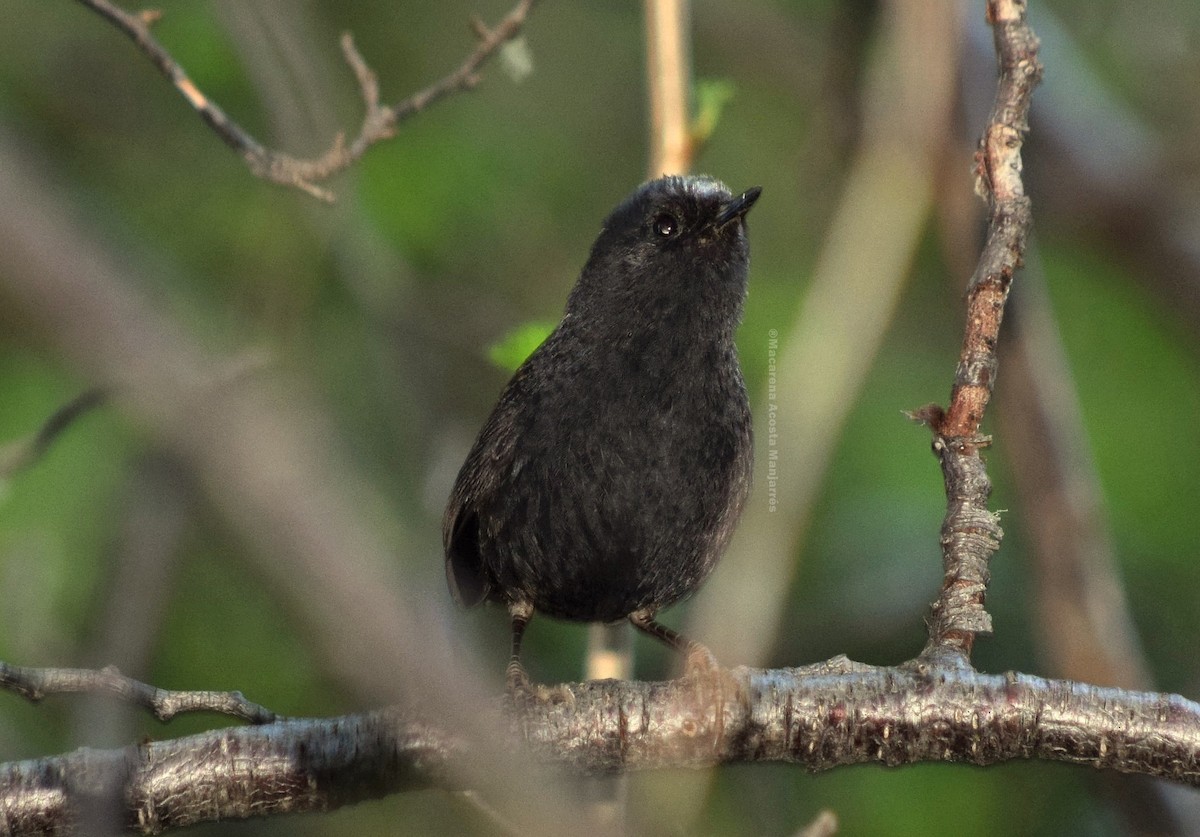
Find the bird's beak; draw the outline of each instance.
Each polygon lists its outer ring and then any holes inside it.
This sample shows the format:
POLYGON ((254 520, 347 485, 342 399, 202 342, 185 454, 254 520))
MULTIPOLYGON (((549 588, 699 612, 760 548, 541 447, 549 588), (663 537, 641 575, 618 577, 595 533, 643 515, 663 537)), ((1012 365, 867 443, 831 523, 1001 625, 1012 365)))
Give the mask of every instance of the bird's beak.
POLYGON ((735 219, 743 218, 754 204, 763 190, 757 186, 746 190, 739 196, 733 199, 722 207, 713 222, 715 227, 719 229, 735 219))

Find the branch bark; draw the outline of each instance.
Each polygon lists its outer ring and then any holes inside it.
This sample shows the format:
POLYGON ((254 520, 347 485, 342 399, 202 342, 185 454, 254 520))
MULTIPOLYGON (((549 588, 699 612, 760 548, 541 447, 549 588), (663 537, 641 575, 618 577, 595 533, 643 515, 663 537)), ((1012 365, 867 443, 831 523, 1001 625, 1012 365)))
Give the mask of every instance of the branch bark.
MULTIPOLYGON (((998 108, 980 151, 980 181, 990 198, 993 220, 989 241, 970 288, 968 327, 949 411, 930 412, 945 471, 950 510, 946 526, 947 595, 935 611, 929 647, 921 659, 893 668, 868 667, 841 658, 801 669, 737 669, 713 678, 654 683, 596 682, 550 688, 516 709, 497 702, 482 709, 479 728, 505 728, 543 760, 582 774, 776 760, 818 770, 865 762, 896 765, 925 761, 952 761, 986 765, 1019 758, 1060 761, 1155 776, 1200 787, 1200 706, 1179 696, 1117 690, 1015 674, 983 676, 964 664, 975 634, 990 627, 982 607, 988 560, 1000 537, 987 505, 988 482, 978 450, 986 441, 977 434, 995 377, 995 340, 1013 273, 1020 263, 1030 215, 1020 182, 1020 146, 1029 94, 1037 80, 1036 40, 1025 23, 1023 3, 993 0, 989 4, 1003 63, 998 108)), ((289 812, 326 810, 358 800, 418 787, 460 788, 482 744, 465 733, 390 710, 327 720, 290 720, 102 752, 90 751, 0 766, 0 825, 18 834, 68 827, 81 799, 121 798, 129 828, 147 833, 196 822, 289 812)), ((106 688, 107 672, 84 673, 80 681, 106 688)), ((120 682, 110 690, 130 698, 120 682)))
POLYGON ((987 240, 967 290, 967 323, 948 410, 931 405, 913 414, 930 425, 935 435, 933 447, 941 463, 948 500, 941 534, 944 569, 942 592, 931 608, 926 654, 954 653, 968 660, 977 634, 990 634, 993 623, 983 604, 990 576, 988 564, 1003 538, 998 516, 986 508, 991 486, 980 452, 991 440, 978 432, 994 386, 998 365, 996 351, 1003 314, 1013 276, 1022 263, 1026 237, 1032 225, 1031 207, 1021 179, 1021 151, 1032 92, 1041 78, 1042 68, 1037 56, 1038 41, 1027 21, 1025 0, 988 0, 987 11, 1000 67, 1000 77, 992 113, 976 154, 976 191, 988 200, 990 213, 987 240))
POLYGON ((270 723, 279 717, 273 712, 246 699, 240 692, 198 691, 178 691, 164 690, 123 675, 115 667, 109 666, 99 670, 81 669, 20 667, 0 661, 0 686, 37 702, 49 695, 87 692, 112 696, 147 709, 160 721, 167 721, 183 713, 210 712, 228 715, 256 724, 270 723))
MULTIPOLYGON (((1013 673, 985 676, 965 666, 935 665, 919 660, 886 669, 855 663, 842 657, 808 667, 770 670, 739 668, 709 677, 660 682, 605 681, 567 684, 543 690, 517 707, 500 700, 479 709, 538 759, 577 774, 767 762, 794 764, 817 772, 860 762, 894 766, 923 762, 955 762, 988 765, 1019 759, 1040 759, 1155 776, 1200 788, 1200 705, 1175 695, 1124 691, 1013 673)), ((82 750, 57 757, 0 765, 0 820, 14 836, 70 826, 72 810, 99 794, 120 794, 127 828, 143 835, 201 822, 254 817, 286 812, 325 811, 366 799, 421 788, 463 789, 461 764, 472 760, 476 744, 461 733, 393 709, 332 719, 283 721, 104 751, 82 750)))

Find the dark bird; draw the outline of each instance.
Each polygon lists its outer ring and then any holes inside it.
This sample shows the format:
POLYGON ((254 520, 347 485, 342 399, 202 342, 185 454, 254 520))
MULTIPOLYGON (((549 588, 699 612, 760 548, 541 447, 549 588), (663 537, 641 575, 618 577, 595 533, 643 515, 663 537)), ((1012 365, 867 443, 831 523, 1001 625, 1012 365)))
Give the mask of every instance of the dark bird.
POLYGON ((521 635, 534 612, 574 621, 609 622, 623 619, 688 656, 689 668, 716 666, 707 649, 655 621, 657 611, 692 594, 707 577, 729 541, 749 488, 752 457, 751 417, 734 341, 746 291, 749 256, 745 217, 762 190, 756 187, 735 196, 715 178, 670 176, 644 184, 609 214, 570 297, 560 324, 510 379, 463 465, 450 496, 443 527, 447 578, 453 598, 464 607, 491 600, 507 605, 512 619, 512 655, 507 674, 511 689, 528 685, 520 659, 521 635))

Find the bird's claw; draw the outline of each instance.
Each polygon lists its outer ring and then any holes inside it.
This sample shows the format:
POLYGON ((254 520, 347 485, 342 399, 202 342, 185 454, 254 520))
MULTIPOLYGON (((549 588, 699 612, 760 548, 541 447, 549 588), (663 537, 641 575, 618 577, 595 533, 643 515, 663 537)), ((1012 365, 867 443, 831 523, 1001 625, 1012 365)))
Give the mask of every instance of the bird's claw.
POLYGON ((715 657, 707 647, 697 642, 692 642, 686 652, 684 675, 686 677, 709 678, 713 677, 720 671, 720 667, 715 657))
POLYGON ((530 681, 528 675, 520 662, 516 660, 511 660, 506 669, 506 683, 509 693, 514 697, 527 695, 530 691, 530 681))

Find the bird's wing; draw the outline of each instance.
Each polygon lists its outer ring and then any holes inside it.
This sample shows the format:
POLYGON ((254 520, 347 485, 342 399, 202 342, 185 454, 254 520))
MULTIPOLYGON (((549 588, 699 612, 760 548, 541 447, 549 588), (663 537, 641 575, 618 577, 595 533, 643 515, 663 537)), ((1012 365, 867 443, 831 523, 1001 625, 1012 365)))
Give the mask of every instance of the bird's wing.
POLYGON ((469 608, 488 599, 491 592, 491 581, 485 571, 481 546, 481 512, 489 507, 511 470, 517 442, 521 431, 521 399, 519 395, 523 378, 522 369, 508 384, 465 461, 454 486, 443 520, 443 539, 447 580, 452 596, 459 605, 469 608))

